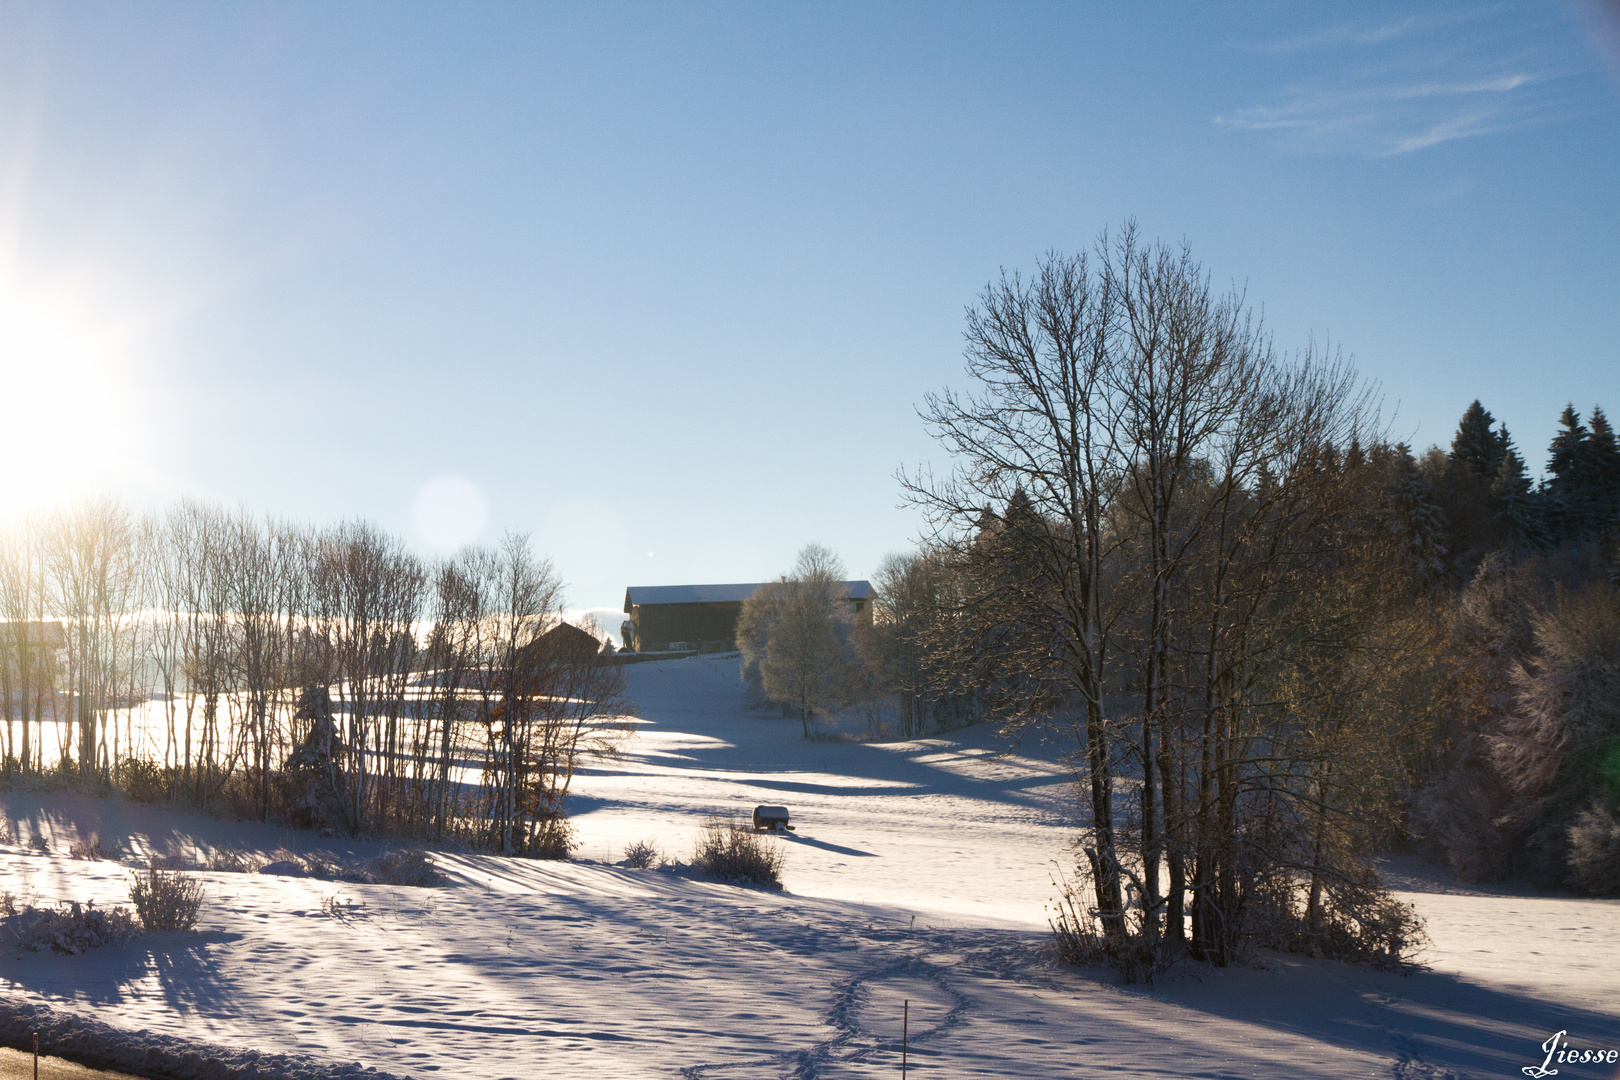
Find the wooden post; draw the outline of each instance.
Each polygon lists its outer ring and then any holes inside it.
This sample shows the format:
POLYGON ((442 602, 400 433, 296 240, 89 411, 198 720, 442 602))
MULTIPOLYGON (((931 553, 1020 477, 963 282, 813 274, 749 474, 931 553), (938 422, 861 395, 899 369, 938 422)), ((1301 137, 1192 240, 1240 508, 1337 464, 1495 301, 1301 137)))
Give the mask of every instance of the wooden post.
POLYGON ((38 1080, 39 1072, 38 1056, 39 1044, 39 1040, 37 1031, 33 1033, 32 1041, 33 1047, 33 1066, 34 1080, 38 1080))
POLYGON ((903 1006, 903 1033, 902 1056, 902 1080, 906 1077, 907 1067, 908 1034, 909 1020, 909 999, 905 999, 903 1006))

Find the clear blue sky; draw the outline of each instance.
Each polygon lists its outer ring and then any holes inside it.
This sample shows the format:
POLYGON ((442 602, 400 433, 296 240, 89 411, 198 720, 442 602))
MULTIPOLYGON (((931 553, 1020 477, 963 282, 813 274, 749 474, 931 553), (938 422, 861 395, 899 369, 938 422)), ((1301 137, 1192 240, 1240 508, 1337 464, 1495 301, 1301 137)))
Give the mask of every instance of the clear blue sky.
POLYGON ((431 549, 464 535, 528 529, 555 558, 575 606, 618 606, 624 586, 773 577, 812 539, 839 551, 857 576, 917 536, 919 520, 898 504, 895 468, 934 456, 913 409, 926 391, 961 382, 962 309, 1000 268, 1029 268, 1046 248, 1075 249, 1132 214, 1149 235, 1187 240, 1218 281, 1244 284, 1287 349, 1331 337, 1381 386, 1398 435, 1442 444, 1475 396, 1508 425, 1536 469, 1565 402, 1620 411, 1620 21, 1615 5, 973 5, 103 4, 0 6, 0 419, 13 465, 3 509, 91 486, 148 506, 185 493, 313 522, 365 515, 431 549))

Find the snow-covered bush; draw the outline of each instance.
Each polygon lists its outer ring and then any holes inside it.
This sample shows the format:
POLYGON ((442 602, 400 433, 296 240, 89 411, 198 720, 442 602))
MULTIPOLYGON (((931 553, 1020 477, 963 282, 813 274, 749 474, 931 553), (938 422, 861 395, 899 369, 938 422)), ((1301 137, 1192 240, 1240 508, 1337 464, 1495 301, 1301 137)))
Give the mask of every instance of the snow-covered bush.
POLYGON ((623 866, 636 869, 655 869, 663 864, 662 852, 653 840, 635 841, 625 848, 623 866))
POLYGON ((146 930, 187 930, 195 925, 203 898, 202 884, 182 873, 154 869, 131 875, 130 897, 146 930))
POLYGON ((692 866, 701 872, 728 882, 745 882, 779 889, 785 858, 778 840, 755 831, 750 824, 738 819, 714 819, 706 824, 699 836, 692 860, 692 866))
POLYGON ((75 902, 61 904, 55 908, 39 908, 28 905, 19 908, 11 894, 7 893, 0 897, 0 944, 30 952, 51 951, 67 954, 80 954, 91 948, 125 942, 138 935, 139 928, 127 910, 120 906, 107 910, 95 908, 93 901, 82 904, 75 902))
POLYGON ((1599 895, 1620 895, 1620 820, 1609 807, 1595 800, 1588 808, 1581 812, 1569 830, 1569 865, 1575 884, 1584 891, 1599 895))
POLYGON ((30 838, 28 845, 29 849, 43 853, 48 853, 50 850, 49 844, 43 835, 36 833, 30 838))
POLYGON ((420 851, 405 850, 384 853, 369 860, 366 865, 367 875, 377 884, 426 887, 441 884, 444 877, 435 867, 431 857, 420 851))

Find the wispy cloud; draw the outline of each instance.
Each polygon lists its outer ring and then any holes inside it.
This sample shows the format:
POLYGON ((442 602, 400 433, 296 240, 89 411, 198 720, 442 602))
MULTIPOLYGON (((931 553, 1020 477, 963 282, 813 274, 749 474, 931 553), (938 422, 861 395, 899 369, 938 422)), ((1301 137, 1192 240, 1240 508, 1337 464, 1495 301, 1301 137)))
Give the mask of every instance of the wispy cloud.
POLYGON ((1318 152, 1358 152, 1373 156, 1387 156, 1411 152, 1452 140, 1479 136, 1522 126, 1542 117, 1543 112, 1531 91, 1548 77, 1532 73, 1512 72, 1494 76, 1451 82, 1396 83, 1356 87, 1294 88, 1278 103, 1243 108, 1215 117, 1218 124, 1239 130, 1266 131, 1283 134, 1294 149, 1318 152))
POLYGON ((1308 72, 1285 86, 1272 100, 1229 110, 1213 117, 1218 127, 1269 134, 1285 149, 1297 152, 1392 156, 1553 120, 1570 113, 1566 85, 1586 65, 1526 44, 1521 12, 1492 7, 1434 16, 1414 16, 1374 23, 1346 23, 1297 36, 1245 46, 1285 64, 1292 55, 1310 51, 1308 72))
POLYGON ((1431 23, 1431 20, 1411 16, 1400 19, 1376 24, 1342 24, 1319 31, 1281 40, 1258 42, 1253 47, 1255 51, 1270 55, 1285 55, 1312 49, 1350 45, 1371 45, 1393 40, 1431 23))

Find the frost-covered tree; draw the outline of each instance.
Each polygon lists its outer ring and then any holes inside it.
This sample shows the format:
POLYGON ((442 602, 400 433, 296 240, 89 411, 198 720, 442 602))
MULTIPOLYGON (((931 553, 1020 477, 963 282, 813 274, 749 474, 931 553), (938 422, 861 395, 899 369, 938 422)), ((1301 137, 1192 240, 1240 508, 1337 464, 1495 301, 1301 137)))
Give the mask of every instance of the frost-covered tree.
POLYGON ((858 668, 853 646, 854 618, 847 599, 844 566, 831 551, 815 543, 801 549, 791 573, 762 587, 744 603, 736 634, 746 667, 757 668, 764 697, 797 710, 808 738, 811 715, 846 703, 858 668))

